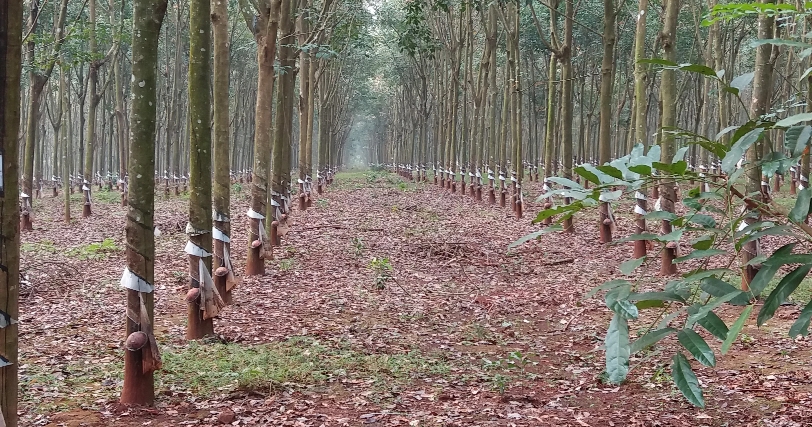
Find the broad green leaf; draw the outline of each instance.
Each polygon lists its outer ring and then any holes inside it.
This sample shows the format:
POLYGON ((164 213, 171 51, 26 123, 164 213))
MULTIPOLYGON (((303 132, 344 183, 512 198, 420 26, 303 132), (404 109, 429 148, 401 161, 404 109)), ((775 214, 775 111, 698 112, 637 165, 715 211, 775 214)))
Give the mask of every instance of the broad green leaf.
POLYGON ((678 388, 686 399, 692 404, 697 407, 704 408, 705 404, 702 392, 697 378, 692 370, 689 362, 680 351, 672 357, 672 377, 678 388))
POLYGON ((637 352, 655 344, 667 336, 675 332, 676 329, 668 327, 651 331, 640 337, 631 344, 630 353, 633 354, 637 353, 637 352))
POLYGON ((717 76, 716 71, 709 67, 704 65, 698 64, 691 64, 685 63, 687 64, 680 64, 678 69, 685 71, 697 73, 707 76, 716 78, 717 76))
POLYGON ((796 244, 792 243, 783 246, 775 251, 763 264, 762 267, 755 276, 750 284, 750 292, 755 296, 759 296, 769 283, 783 264, 780 260, 785 258, 790 254, 796 244))
POLYGON ((679 218, 676 214, 666 211, 653 211, 647 213, 644 217, 647 221, 656 220, 660 220, 673 221, 679 218))
POLYGON ((619 269, 622 274, 626 275, 630 274, 637 268, 646 260, 646 256, 643 257, 626 261, 620 264, 619 269))
POLYGON ((611 290, 623 286, 627 286, 631 289, 632 283, 626 280, 610 280, 590 290, 583 298, 584 299, 590 298, 599 292, 605 290, 611 290))
POLYGON ((689 146, 684 146, 680 148, 679 148, 675 154, 672 160, 672 164, 683 160, 687 151, 688 150, 689 146))
POLYGON ((584 189, 581 185, 574 181, 566 178, 560 177, 550 177, 546 178, 551 182, 561 185, 565 187, 569 187, 571 189, 584 189))
POLYGON ((716 361, 713 352, 703 338, 691 329, 683 329, 677 332, 677 337, 681 345, 692 354, 695 359, 704 365, 711 367, 715 366, 716 361))
POLYGON ((685 305, 677 310, 669 314, 662 319, 658 324, 657 328, 660 329, 667 328, 672 321, 681 315, 688 309, 685 305))
POLYGON ((722 160, 722 169, 725 173, 730 174, 734 170, 736 165, 749 147, 759 139, 763 132, 762 128, 757 128, 751 130, 746 134, 736 141, 722 160))
POLYGON ((651 176, 651 170, 652 170, 651 166, 645 165, 633 165, 628 168, 630 171, 638 174, 644 176, 651 176))
POLYGON ((754 72, 750 72, 736 77, 730 82, 729 86, 735 88, 739 91, 743 90, 746 87, 751 83, 754 77, 754 72))
POLYGON ((575 173, 589 181, 595 184, 602 184, 597 175, 586 169, 585 165, 581 165, 583 166, 578 166, 573 169, 575 173))
POLYGON ((624 178, 622 171, 612 166, 608 165, 604 165, 600 166, 597 166, 596 169, 614 178, 618 179, 623 180, 624 178))
POLYGON ((778 121, 775 125, 777 127, 789 127, 805 121, 809 121, 812 120, 812 113, 801 113, 790 116, 778 121))
POLYGON ((672 292, 664 291, 666 292, 652 292, 634 293, 630 293, 627 299, 634 302, 639 301, 650 301, 654 300, 665 301, 670 301, 685 302, 684 298, 676 293, 672 292))
POLYGON ((658 236, 658 237, 654 239, 661 242, 680 241, 679 240, 682 236, 684 229, 680 228, 680 229, 675 230, 665 235, 658 236))
POLYGON ((608 292, 605 297, 605 303, 611 310, 623 316, 627 319, 634 319, 638 317, 638 310, 636 306, 627 300, 627 299, 631 291, 631 286, 621 286, 616 288, 615 288, 608 292))
POLYGON ((810 67, 806 69, 799 79, 799 81, 804 81, 812 72, 812 67, 810 67))
POLYGON ((580 211, 583 207, 583 204, 580 202, 576 202, 568 205, 562 205, 556 206, 552 208, 543 210, 538 213, 536 217, 532 222, 535 224, 541 222, 546 219, 560 214, 564 214, 576 212, 580 211))
POLYGON ((741 296, 741 291, 735 291, 717 298, 707 304, 703 305, 695 304, 700 307, 694 313, 690 314, 686 322, 686 327, 689 328, 693 326, 698 320, 703 318, 710 312, 714 310, 723 304, 741 296))
POLYGON ((545 228, 534 232, 524 236, 513 242, 508 246, 508 249, 511 249, 531 240, 537 239, 543 235, 549 233, 563 230, 563 227, 559 225, 552 225, 545 228))
POLYGON ((616 384, 622 383, 628 374, 629 368, 630 347, 629 342, 629 333, 627 320, 619 314, 615 314, 610 323, 607 333, 605 342, 606 354, 606 366, 607 378, 609 382, 616 384))
POLYGON ((728 253, 726 251, 718 249, 708 249, 706 250, 695 250, 688 254, 674 259, 673 263, 680 263, 694 259, 704 258, 728 253))
POLYGON ((797 234, 792 226, 773 226, 758 232, 747 234, 736 242, 735 247, 737 251, 740 251, 743 246, 747 243, 767 235, 786 236, 793 236, 797 234))
POLYGON ((788 217, 792 222, 799 223, 804 222, 809 213, 810 201, 812 198, 812 188, 805 188, 798 193, 796 202, 793 208, 789 213, 788 217))
POLYGON ((619 199, 622 196, 623 192, 622 190, 616 190, 614 191, 602 192, 599 197, 599 201, 604 202, 608 202, 619 199))
POLYGON ((694 249, 701 250, 706 250, 711 248, 715 240, 714 236, 711 234, 701 236, 694 239, 689 242, 694 249))
POLYGON ((695 214, 687 217, 689 223, 700 225, 706 228, 716 228, 716 222, 714 218, 708 215, 700 214, 695 214))
POLYGON ((724 341, 727 337, 728 331, 729 331, 727 327, 720 317, 713 312, 709 312, 706 316, 696 322, 699 324, 713 335, 720 340, 724 341))
POLYGON ((721 347, 721 353, 726 354, 744 326, 753 309, 753 305, 748 305, 744 310, 736 321, 732 326, 729 331, 727 337, 724 341, 721 347))
POLYGON ((714 277, 708 277, 701 280, 700 288, 705 292, 714 297, 721 297, 732 293, 739 292, 739 295, 731 299, 730 302, 733 305, 745 305, 749 304, 749 295, 745 292, 741 291, 728 283, 714 277))
POLYGON ((809 332, 808 330, 812 316, 812 301, 808 302, 799 315, 797 320, 794 322, 789 331, 789 335, 792 339, 798 336, 798 335, 807 336, 809 332))
POLYGON ((757 317, 757 324, 759 327, 773 316, 776 310, 797 287, 806 276, 812 268, 812 264, 806 264, 798 267, 791 272, 784 276, 777 286, 770 294, 765 301, 757 317))
POLYGON ((805 149, 812 133, 812 126, 793 126, 787 129, 784 135, 784 147, 791 152, 793 157, 796 157, 801 155, 805 149))

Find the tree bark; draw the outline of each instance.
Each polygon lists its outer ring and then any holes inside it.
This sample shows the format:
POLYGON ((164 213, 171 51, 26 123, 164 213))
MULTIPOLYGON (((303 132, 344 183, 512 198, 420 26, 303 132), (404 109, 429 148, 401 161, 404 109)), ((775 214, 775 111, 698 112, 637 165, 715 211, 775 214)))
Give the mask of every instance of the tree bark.
MULTIPOLYGON (((154 181, 157 93, 158 42, 167 4, 166 0, 135 1, 133 19, 133 32, 141 37, 133 37, 132 92, 133 96, 130 129, 130 159, 128 171, 130 178, 127 221, 125 230, 127 270, 147 284, 136 283, 127 289, 127 336, 140 331, 154 337, 150 324, 154 326, 154 297, 153 293, 155 248, 154 237, 154 181)), ((152 405, 154 401, 154 386, 153 371, 160 368, 160 359, 156 360, 152 355, 157 353, 156 342, 152 338, 141 351, 125 350, 124 384, 120 402, 127 404, 152 405)))
MULTIPOLYGON (((5 266, 0 271, 0 310, 11 319, 19 319, 19 237, 18 134, 20 123, 20 102, 22 16, 22 0, 7 0, 0 3, 0 125, 2 177, 0 185, 0 265, 5 266)), ((0 329, 0 393, 0 421, 4 421, 7 427, 17 427, 18 371, 18 327, 16 323, 12 323, 0 329)))

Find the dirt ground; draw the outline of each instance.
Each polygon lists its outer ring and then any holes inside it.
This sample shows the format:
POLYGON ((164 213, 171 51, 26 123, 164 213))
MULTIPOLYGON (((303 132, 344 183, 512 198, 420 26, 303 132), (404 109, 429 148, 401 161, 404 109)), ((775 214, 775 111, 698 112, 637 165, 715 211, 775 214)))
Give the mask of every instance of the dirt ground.
MULTIPOLYGON (((245 278, 233 294, 234 301, 215 322, 216 339, 190 344, 185 342, 187 262, 184 252, 187 198, 157 196, 156 330, 165 366, 157 375, 155 408, 124 408, 116 402, 122 385, 125 291, 118 285, 124 267, 123 248, 125 208, 118 206, 118 193, 96 193, 93 218, 63 224, 61 199, 35 200, 34 231, 22 234, 22 263, 28 282, 21 287, 20 346, 21 426, 35 426, 527 426, 812 426, 812 348, 808 339, 790 340, 786 334, 800 307, 784 306, 767 326, 756 330, 753 317, 738 340, 714 369, 691 363, 705 389, 706 409, 690 407, 671 382, 669 359, 677 343, 674 337, 633 359, 628 382, 620 386, 601 383, 604 362, 602 343, 611 314, 598 296, 583 300, 588 290, 619 274, 616 265, 632 256, 631 244, 599 245, 596 219, 582 215, 576 217, 577 232, 572 236, 553 234, 508 251, 509 243, 538 228, 529 221, 538 208, 528 196, 527 219, 514 220, 508 208, 490 207, 432 185, 409 183, 394 175, 382 173, 345 173, 304 212, 294 211, 292 228, 262 277, 245 278)), ((245 260, 248 184, 234 185, 232 208, 234 263, 240 273, 245 260)), ((618 237, 631 234, 631 214, 618 209, 618 237)), ((643 321, 631 323, 631 335, 640 334, 647 325, 643 321)), ((538 195, 539 185, 528 183, 528 195, 538 195)), ((72 210, 75 217, 81 212, 77 193, 72 210)), ((730 325, 737 314, 722 316, 730 325)), ((655 260, 646 271, 659 271, 655 260)), ((652 276, 652 284, 669 279, 652 276)))

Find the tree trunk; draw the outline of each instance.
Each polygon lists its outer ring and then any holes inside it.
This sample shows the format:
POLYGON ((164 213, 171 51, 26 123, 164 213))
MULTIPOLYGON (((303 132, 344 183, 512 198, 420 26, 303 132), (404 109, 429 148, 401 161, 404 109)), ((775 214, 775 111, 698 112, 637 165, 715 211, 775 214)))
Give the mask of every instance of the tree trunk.
MULTIPOLYGON (((662 119, 661 128, 675 127, 677 110, 676 105, 677 94, 675 69, 666 69, 662 71, 661 89, 662 119)), ((677 23, 680 5, 680 0, 666 0, 666 12, 663 29, 660 37, 663 50, 663 59, 672 62, 676 60, 676 37, 677 23)), ((661 206, 663 211, 674 212, 676 200, 675 182, 671 180, 662 180, 660 187, 661 206)), ((673 262, 677 255, 677 249, 676 242, 668 242, 661 258, 661 274, 666 275, 676 274, 676 266, 673 262)), ((673 134, 662 132, 661 137, 661 163, 670 164, 676 151, 674 138, 673 134)), ((672 230, 671 221, 662 220, 662 234, 669 234, 672 230)))
POLYGON ((213 185, 214 231, 214 268, 218 286, 218 292, 228 301, 228 292, 236 283, 230 259, 230 183, 229 132, 229 80, 230 76, 228 20, 228 4, 226 0, 212 0, 213 7, 211 18, 214 40, 213 122, 214 126, 214 180, 213 185), (221 275, 215 271, 224 266, 228 273, 221 275))
MULTIPOLYGON (((756 47, 755 68, 752 96, 749 113, 751 120, 758 120, 766 113, 769 106, 772 81, 773 63, 771 63, 773 44, 764 44, 756 47)), ((762 178, 761 160, 766 144, 765 139, 769 136, 765 134, 749 147, 746 153, 746 179, 745 192, 757 204, 768 201, 762 181, 767 181, 766 177, 762 178)), ((742 282, 742 289, 747 291, 751 282, 758 270, 755 266, 747 265, 749 261, 758 256, 758 238, 745 244, 741 253, 743 269, 742 282)), ((774 16, 767 14, 761 14, 758 18, 758 39, 769 39, 773 37, 774 16)), ((759 215, 756 210, 745 218, 745 222, 749 225, 759 221, 759 215)), ((769 0, 761 3, 774 3, 769 0)))
MULTIPOLYGON (((6 267, 0 271, 0 310, 7 316, 15 320, 19 318, 19 215, 18 199, 19 195, 18 179, 19 175, 18 162, 18 134, 20 123, 20 100, 22 16, 22 0, 7 0, 0 3, 0 137, 2 141, 0 156, 2 167, 2 182, 0 182, 0 233, 4 238, 0 240, 0 263, 6 267)), ((17 427, 18 369, 18 327, 15 321, 0 330, 0 396, 0 421, 8 427, 17 427)))
POLYGON ((189 150, 189 185, 190 189, 189 212, 189 243, 186 250, 189 255, 190 279, 190 291, 198 288, 198 297, 188 301, 187 339, 199 339, 213 334, 213 317, 217 314, 207 307, 209 301, 206 276, 211 274, 212 230, 211 129, 210 107, 211 103, 211 45, 210 0, 191 0, 189 14, 190 53, 188 78, 189 150))
POLYGON ((131 160, 129 164, 130 187, 126 228, 126 250, 127 268, 122 282, 127 288, 127 330, 128 342, 131 334, 145 333, 149 339, 142 349, 125 349, 124 383, 120 401, 125 404, 152 405, 154 401, 154 385, 153 372, 161 367, 153 331, 154 319, 154 297, 153 293, 155 248, 154 235, 154 179, 157 95, 158 40, 167 5, 167 0, 135 1, 133 17, 133 32, 141 35, 133 38, 132 91, 132 113, 130 127, 131 160))

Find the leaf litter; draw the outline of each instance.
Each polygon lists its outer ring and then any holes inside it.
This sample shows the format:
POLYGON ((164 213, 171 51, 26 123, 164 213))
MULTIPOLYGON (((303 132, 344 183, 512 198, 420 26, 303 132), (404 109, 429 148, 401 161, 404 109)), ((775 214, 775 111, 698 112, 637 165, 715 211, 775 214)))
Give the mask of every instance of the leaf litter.
MULTIPOLYGON (((61 198, 38 200, 33 232, 23 233, 20 344, 21 426, 217 426, 359 426, 652 426, 745 425, 800 426, 812 423, 812 376, 809 339, 790 339, 785 335, 799 308, 783 306, 768 326, 757 329, 752 318, 743 329, 743 336, 713 369, 691 363, 705 391, 706 409, 692 408, 673 387, 664 346, 677 347, 676 337, 632 358, 629 379, 621 387, 603 384, 603 340, 611 313, 597 298, 582 299, 591 288, 617 275, 617 266, 631 256, 631 244, 599 245, 597 222, 579 213, 574 236, 554 233, 507 251, 509 243, 539 228, 527 219, 515 220, 508 209, 487 206, 430 184, 406 183, 387 174, 344 174, 304 212, 293 212, 291 230, 267 265, 266 276, 245 278, 233 294, 234 302, 214 321, 217 337, 196 344, 184 341, 187 278, 182 227, 188 202, 181 196, 156 196, 156 224, 162 232, 156 239, 156 334, 165 357, 164 370, 156 374, 155 408, 126 408, 117 403, 122 381, 125 293, 117 284, 124 265, 123 233, 126 210, 114 203, 115 197, 97 198, 93 217, 63 224, 61 198), (85 247, 112 239, 97 256, 78 256, 85 247), (372 260, 392 267, 380 283, 372 260)), ((232 200, 232 258, 239 273, 245 260, 248 197, 236 191, 232 200)), ((633 218, 617 209, 617 236, 632 234, 633 218)), ((541 190, 538 182, 523 186, 533 196, 541 190)), ((540 208, 526 201, 528 214, 540 208)), ((635 338, 645 331, 630 329, 635 338)))

